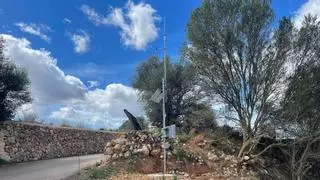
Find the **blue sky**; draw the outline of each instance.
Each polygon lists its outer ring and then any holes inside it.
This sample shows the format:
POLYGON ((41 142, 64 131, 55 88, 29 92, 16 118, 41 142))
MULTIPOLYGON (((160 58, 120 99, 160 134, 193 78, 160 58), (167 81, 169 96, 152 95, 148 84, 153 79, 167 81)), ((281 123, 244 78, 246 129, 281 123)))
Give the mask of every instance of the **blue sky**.
MULTIPOLYGON (((27 68, 30 74, 32 93, 36 101, 26 109, 34 111, 43 119, 54 122, 71 121, 75 123, 83 123, 91 127, 100 127, 104 126, 115 127, 119 125, 125 117, 121 110, 126 108, 138 115, 144 114, 141 105, 137 102, 136 91, 130 87, 133 76, 137 65, 152 55, 162 55, 156 49, 162 46, 162 35, 163 17, 166 16, 168 54, 174 59, 179 59, 179 52, 182 45, 186 40, 186 25, 192 10, 201 4, 201 0, 192 0, 130 1, 125 0, 110 1, 70 0, 66 1, 56 0, 9 0, 0 2, 0 34, 6 35, 8 46, 8 54, 19 64, 27 68)), ((301 17, 307 13, 319 14, 320 0, 274 0, 272 4, 277 20, 284 16, 290 16, 296 24, 301 23, 301 17)))
MULTIPOLYGON (((141 51, 122 45, 119 34, 119 29, 111 26, 96 26, 88 20, 84 13, 80 9, 83 4, 86 4, 101 14, 106 15, 109 8, 114 7, 124 7, 128 1, 78 1, 73 0, 69 1, 48 1, 36 0, 32 1, 16 0, 10 0, 1 4, 4 13, 0 17, 0 21, 7 26, 16 37, 25 37, 32 42, 32 48, 45 48, 51 51, 54 57, 58 59, 58 63, 59 67, 69 73, 80 76, 83 81, 92 80, 91 77, 87 77, 86 74, 77 73, 79 68, 86 68, 86 66, 97 66, 105 71, 101 80, 101 86, 111 83, 120 82, 130 86, 131 79, 135 66, 150 55, 159 54, 155 49, 162 46, 162 42, 160 38, 162 25, 162 20, 157 20, 156 25, 159 29, 159 38, 148 45, 146 49, 141 51), (51 43, 47 43, 36 36, 22 32, 13 24, 16 22, 21 22, 42 24, 43 23, 49 26, 54 31, 47 34, 51 37, 51 43), (79 29, 84 29, 90 36, 91 40, 90 49, 87 53, 79 54, 74 53, 72 43, 66 34, 75 32, 79 29), (61 21, 65 18, 72 20, 71 24, 65 24, 61 21)), ((185 29, 188 18, 192 9, 196 8, 200 4, 198 0, 184 1, 168 1, 143 1, 149 4, 156 10, 159 17, 167 16, 168 50, 173 56, 177 56, 182 43, 185 41, 185 29)), ((139 1, 134 2, 139 4, 139 1)))

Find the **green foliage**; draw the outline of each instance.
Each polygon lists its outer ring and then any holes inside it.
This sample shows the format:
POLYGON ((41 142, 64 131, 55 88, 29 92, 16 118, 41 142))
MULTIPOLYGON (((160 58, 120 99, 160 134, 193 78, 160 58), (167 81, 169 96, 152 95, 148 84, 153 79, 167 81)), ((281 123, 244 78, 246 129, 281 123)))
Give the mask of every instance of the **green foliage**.
MULTIPOLYGON (((118 131, 122 131, 126 132, 129 131, 134 130, 134 128, 132 122, 130 120, 126 120, 118 129, 118 131)), ((136 118, 142 129, 142 130, 147 129, 147 124, 146 120, 142 117, 138 117, 136 118)))
POLYGON ((192 132, 187 132, 189 133, 183 132, 181 133, 179 133, 177 137, 179 143, 185 143, 191 139, 192 139, 197 135, 192 132))
POLYGON ((136 168, 137 162, 139 157, 137 155, 133 155, 131 154, 128 158, 127 156, 128 161, 127 162, 127 171, 131 173, 136 172, 136 168))
POLYGON ((19 68, 10 60, 5 56, 4 51, 4 39, 0 37, 0 121, 12 120, 16 109, 23 104, 31 102, 31 96, 29 90, 29 85, 30 83, 27 75, 27 71, 25 69, 19 68))
POLYGON ((229 130, 223 127, 219 127, 210 133, 207 134, 210 140, 210 144, 216 148, 214 149, 217 149, 227 154, 233 154, 240 148, 236 147, 235 146, 235 139, 232 138, 232 131, 231 129, 229 130))
POLYGON ((320 80, 320 65, 308 64, 310 65, 305 65, 299 68, 294 76, 291 78, 285 98, 282 104, 283 105, 282 112, 282 117, 286 124, 290 125, 295 124, 295 129, 298 136, 304 135, 316 132, 320 130, 320 80))
POLYGON ((217 124, 215 115, 213 111, 209 105, 203 104, 199 104, 193 107, 193 111, 190 111, 190 113, 186 114, 184 126, 182 128, 185 132, 189 132, 193 129, 194 129, 196 133, 201 132, 210 131, 216 129, 218 125, 217 124))
MULTIPOLYGON (((178 128, 185 127, 190 127, 194 116, 190 115, 196 111, 209 110, 205 103, 200 103, 200 99, 203 97, 200 90, 196 87, 197 81, 196 82, 197 76, 193 68, 188 64, 179 63, 175 64, 167 60, 167 71, 166 94, 166 112, 167 114, 166 119, 167 125, 176 124, 178 128)), ((150 57, 148 61, 141 63, 137 69, 137 73, 133 82, 133 87, 140 91, 141 98, 144 103, 148 118, 153 126, 162 127, 162 107, 161 103, 157 104, 149 100, 154 92, 162 87, 163 67, 163 61, 156 57, 150 57)), ((214 119, 210 119, 209 121, 214 121, 214 119)))
POLYGON ((4 159, 1 159, 0 157, 0 165, 3 165, 11 163, 10 162, 4 159))
POLYGON ((112 176, 116 174, 116 170, 110 166, 105 166, 103 167, 93 167, 88 170, 88 178, 93 180, 96 179, 107 179, 112 176))
POLYGON ((169 149, 170 150, 172 151, 173 158, 174 157, 179 161, 181 161, 185 163, 194 162, 195 160, 195 155, 188 151, 187 151, 185 147, 180 144, 172 143, 169 149))
POLYGON ((293 26, 289 19, 283 18, 280 22, 278 28, 274 29, 274 13, 271 7, 271 1, 259 0, 204 0, 201 6, 193 11, 188 24, 188 38, 190 41, 191 47, 185 52, 185 56, 190 60, 197 71, 200 78, 201 86, 206 92, 226 105, 229 109, 226 119, 235 122, 240 125, 243 133, 244 142, 248 141, 238 156, 241 157, 244 151, 254 149, 247 146, 254 146, 255 139, 259 133, 264 131, 263 126, 273 118, 273 111, 279 99, 274 97, 279 97, 281 92, 279 88, 285 80, 286 65, 291 48, 291 41, 293 26))

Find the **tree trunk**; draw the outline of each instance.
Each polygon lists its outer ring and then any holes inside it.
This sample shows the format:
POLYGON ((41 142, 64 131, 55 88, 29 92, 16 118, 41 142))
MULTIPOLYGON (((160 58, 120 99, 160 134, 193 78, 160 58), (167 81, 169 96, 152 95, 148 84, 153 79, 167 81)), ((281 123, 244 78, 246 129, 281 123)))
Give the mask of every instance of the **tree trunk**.
POLYGON ((240 158, 241 158, 245 155, 244 154, 248 148, 251 143, 251 131, 249 126, 248 128, 245 124, 245 126, 242 126, 243 134, 243 141, 242 146, 239 152, 237 157, 240 158))
POLYGON ((251 144, 251 140, 249 139, 245 140, 244 138, 242 145, 242 146, 239 152, 237 157, 240 158, 242 158, 244 154, 244 153, 247 149, 250 144, 251 144))

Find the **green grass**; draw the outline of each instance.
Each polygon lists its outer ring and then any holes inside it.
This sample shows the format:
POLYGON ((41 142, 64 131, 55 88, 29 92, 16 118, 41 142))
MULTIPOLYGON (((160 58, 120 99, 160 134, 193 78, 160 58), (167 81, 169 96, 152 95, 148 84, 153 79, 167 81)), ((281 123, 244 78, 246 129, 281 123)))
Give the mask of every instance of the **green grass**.
POLYGON ((106 167, 98 168, 100 167, 95 167, 90 170, 89 177, 91 179, 101 179, 110 177, 116 174, 116 173, 115 169, 114 169, 109 166, 104 166, 106 167))
POLYGON ((99 167, 93 166, 94 167, 87 168, 82 171, 79 179, 82 180, 89 180, 108 179, 112 176, 116 175, 117 171, 113 168, 110 166, 99 167))

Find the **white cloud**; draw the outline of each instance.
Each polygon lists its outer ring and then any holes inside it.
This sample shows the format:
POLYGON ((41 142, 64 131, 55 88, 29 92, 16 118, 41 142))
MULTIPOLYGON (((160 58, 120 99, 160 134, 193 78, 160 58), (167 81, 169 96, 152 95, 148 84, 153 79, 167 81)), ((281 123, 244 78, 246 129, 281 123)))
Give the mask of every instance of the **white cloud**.
POLYGON ((106 25, 110 24, 108 18, 106 17, 104 17, 96 12, 93 8, 91 8, 87 5, 82 5, 80 8, 80 9, 83 13, 87 15, 88 19, 96 25, 102 25, 100 24, 106 25))
MULTIPOLYGON (((74 125, 82 124, 88 127, 98 128, 102 127, 109 128, 117 128, 126 118, 123 109, 127 109, 135 115, 139 116, 143 114, 142 107, 138 101, 137 91, 130 87, 120 84, 110 84, 104 89, 96 88, 92 90, 88 90, 81 80, 74 76, 66 75, 57 65, 57 60, 52 57, 49 51, 44 50, 33 49, 30 42, 23 38, 17 38, 13 36, 5 34, 0 34, 5 40, 6 55, 10 57, 17 64, 26 68, 31 82, 31 93, 34 100, 32 106, 28 104, 17 110, 17 117, 36 112, 41 120, 57 123, 63 121, 67 121, 74 125)), ((91 87, 97 86, 99 83, 95 81, 90 81, 91 87)))
POLYGON ((82 5, 81 10, 83 13, 87 15, 88 19, 96 25, 112 25, 120 29, 120 33, 121 39, 124 45, 133 48, 137 50, 142 50, 146 49, 147 45, 157 39, 158 35, 158 29, 155 24, 160 18, 156 14, 157 11, 150 5, 142 2, 135 4, 129 0, 124 8, 112 8, 110 12, 105 16, 99 14, 92 8, 86 5, 82 5))
POLYGON ((70 19, 66 18, 64 18, 62 22, 65 24, 71 24, 72 22, 70 19))
POLYGON ((6 49, 5 54, 13 60, 19 65, 25 67, 28 71, 28 75, 31 82, 31 91, 33 98, 37 104, 51 104, 60 102, 65 101, 71 99, 76 99, 83 98, 86 92, 86 88, 82 81, 76 77, 65 74, 57 65, 57 60, 51 56, 50 52, 43 49, 33 49, 30 42, 23 38, 17 38, 10 35, 4 34, 0 34, 5 40, 5 45, 6 49))
POLYGON ((96 87, 97 87, 101 84, 97 81, 88 81, 89 85, 88 88, 90 89, 96 87))
POLYGON ((142 105, 138 102, 138 92, 132 88, 121 84, 110 84, 104 89, 96 89, 88 92, 83 100, 71 101, 57 111, 51 112, 50 118, 63 121, 74 122, 85 122, 87 126, 96 128, 103 127, 115 128, 120 126, 123 120, 127 119, 122 109, 126 109, 132 113, 136 116, 140 116, 143 115, 142 105))
POLYGON ((299 29, 302 25, 303 20, 304 22, 304 17, 309 14, 314 15, 318 15, 316 16, 320 17, 320 0, 309 0, 303 4, 296 12, 296 14, 294 18, 294 23, 299 29))
POLYGON ((34 35, 39 37, 47 42, 50 42, 51 40, 51 38, 47 35, 44 33, 48 32, 52 32, 52 29, 48 26, 44 24, 24 23, 22 22, 18 22, 14 24, 15 26, 19 27, 20 30, 27 33, 34 35))
POLYGON ((90 44, 90 36, 83 30, 78 30, 78 33, 71 34, 70 36, 72 43, 73 41, 74 47, 74 52, 81 54, 87 52, 88 52, 90 44))

